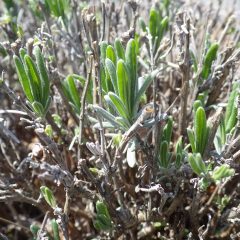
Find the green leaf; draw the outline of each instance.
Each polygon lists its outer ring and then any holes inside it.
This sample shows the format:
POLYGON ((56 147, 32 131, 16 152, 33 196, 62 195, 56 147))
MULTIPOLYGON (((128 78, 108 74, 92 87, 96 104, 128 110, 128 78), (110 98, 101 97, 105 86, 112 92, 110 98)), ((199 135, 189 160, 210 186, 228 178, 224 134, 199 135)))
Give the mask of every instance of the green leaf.
POLYGON ((51 125, 49 124, 47 124, 44 130, 45 134, 51 138, 53 137, 53 130, 51 125))
POLYGON ((67 0, 45 0, 45 4, 47 4, 49 8, 52 15, 56 17, 60 17, 65 18, 66 13, 69 9, 69 1, 67 0))
POLYGON ((112 61, 115 66, 116 66, 117 60, 114 48, 110 45, 108 45, 106 49, 106 58, 108 58, 112 61))
POLYGON ((102 230, 105 230, 106 231, 111 229, 112 227, 111 219, 109 218, 105 215, 101 214, 97 214, 97 221, 101 223, 102 225, 102 230))
POLYGON ((93 109, 95 110, 97 114, 105 119, 112 125, 116 127, 121 127, 121 125, 120 124, 116 122, 116 120, 115 116, 108 112, 104 109, 96 105, 93 105, 93 109))
POLYGON ((104 227, 104 225, 100 222, 96 220, 93 222, 93 224, 95 229, 99 231, 101 231, 104 227))
POLYGON ((168 143, 169 144, 170 144, 172 133, 173 123, 173 119, 171 116, 168 118, 167 125, 164 127, 163 132, 163 139, 167 141, 168 143))
POLYGON ((27 56, 27 53, 25 49, 21 48, 20 47, 19 53, 21 60, 25 65, 25 61, 24 58, 26 54, 27 56))
POLYGON ((122 101, 115 93, 109 92, 105 97, 106 102, 108 98, 112 103, 112 107, 113 105, 115 109, 119 115, 126 119, 130 121, 130 117, 127 109, 122 101))
POLYGON ((134 109, 133 107, 134 111, 133 110, 134 114, 137 110, 140 100, 142 96, 145 92, 151 83, 152 82, 159 71, 160 70, 156 70, 151 73, 151 74, 147 76, 144 82, 138 91, 135 98, 134 103, 134 109))
POLYGON ((166 32, 168 28, 169 19, 167 16, 163 18, 160 24, 158 32, 158 38, 156 44, 156 48, 158 48, 163 37, 165 32, 166 32))
POLYGON ((225 117, 224 120, 226 128, 226 133, 229 133, 234 126, 236 125, 237 119, 237 111, 236 100, 239 94, 238 95, 239 87, 239 83, 235 83, 233 86, 233 89, 229 97, 228 102, 226 109, 225 117))
POLYGON ((59 230, 58 225, 55 219, 52 219, 51 223, 53 232, 53 240, 60 240, 59 230))
POLYGON ((157 9, 152 8, 150 11, 149 27, 150 34, 154 37, 156 37, 158 32, 158 31, 159 15, 157 11, 155 10, 157 9))
POLYGON ((212 175, 212 177, 215 181, 220 180, 227 177, 233 176, 235 172, 236 171, 228 166, 230 165, 224 164, 219 167, 216 167, 213 172, 212 175))
POLYGON ((106 68, 110 77, 114 90, 116 94, 119 94, 118 88, 118 84, 116 70, 115 66, 111 60, 107 58, 105 61, 106 68))
POLYGON ((182 153, 183 149, 183 145, 182 136, 180 136, 176 144, 176 152, 178 153, 182 153))
POLYGON ((167 141, 163 141, 161 144, 160 149, 160 166, 166 168, 169 166, 169 154, 168 149, 169 145, 167 141))
MULTIPOLYGON (((121 128, 122 130, 122 126, 118 123, 113 124, 108 121, 103 121, 102 123, 102 127, 105 128, 109 129, 112 128, 112 129, 121 128)), ((100 122, 96 123, 93 125, 94 130, 95 129, 101 129, 101 127, 99 123, 100 122)))
POLYGON ((142 20, 144 19, 140 17, 139 20, 140 26, 143 32, 146 32, 147 30, 146 24, 144 20, 142 20))
POLYGON ((39 102, 42 103, 42 89, 40 77, 35 64, 30 56, 26 55, 25 55, 24 59, 26 64, 27 69, 28 69, 27 73, 30 80, 31 87, 34 98, 34 100, 39 102))
MULTIPOLYGON (((92 104, 93 100, 93 92, 92 94, 93 84, 91 80, 89 83, 89 84, 86 95, 86 100, 87 102, 92 104)), ((75 80, 79 81, 82 87, 83 88, 84 88, 86 81, 86 79, 81 76, 80 76, 76 74, 72 74, 72 76, 75 80)))
POLYGON ((36 59, 36 61, 40 76, 42 88, 42 102, 44 106, 47 102, 49 98, 50 86, 50 84, 46 68, 45 63, 40 49, 37 45, 36 47, 34 47, 33 53, 36 59))
POLYGON ((207 52, 204 60, 202 72, 201 74, 203 79, 207 79, 211 71, 211 67, 213 62, 216 58, 217 57, 217 53, 219 46, 219 44, 217 43, 213 43, 209 48, 207 52))
POLYGON ((134 39, 130 39, 127 44, 125 56, 126 58, 126 65, 130 75, 129 78, 129 87, 128 85, 129 96, 128 101, 130 101, 131 110, 133 108, 134 104, 134 100, 136 95, 136 91, 138 90, 137 71, 137 61, 136 48, 136 44, 134 39))
POLYGON ((191 167, 194 172, 199 176, 202 174, 204 174, 208 171, 207 170, 205 163, 203 161, 200 153, 195 154, 191 154, 191 152, 188 157, 188 160, 191 167))
POLYGON ((225 124, 223 118, 220 123, 220 130, 219 128, 220 132, 221 142, 223 144, 225 144, 226 140, 226 136, 227 134, 225 124))
POLYGON ((20 82, 24 92, 27 98, 30 102, 33 102, 34 100, 33 93, 32 95, 31 89, 30 82, 24 68, 22 63, 18 56, 14 55, 13 57, 17 72, 18 76, 20 82))
POLYGON ((110 221, 109 223, 109 219, 107 219, 105 215, 98 215, 96 220, 93 223, 93 224, 96 230, 97 229, 99 232, 100 230, 105 231, 109 231, 112 227, 112 225, 110 221))
POLYGON ((234 106, 232 109, 230 117, 227 119, 226 120, 226 133, 230 133, 230 132, 235 125, 236 125, 237 121, 237 117, 238 111, 237 107, 234 106))
POLYGON ((2 44, 1 42, 0 44, 0 53, 2 57, 6 57, 8 54, 5 48, 2 44))
POLYGON ((195 100, 193 105, 194 115, 199 107, 203 107, 202 102, 200 100, 196 100, 196 102, 195 100))
POLYGON ((102 41, 100 44, 100 58, 103 63, 105 62, 106 56, 106 52, 108 45, 106 41, 102 41))
POLYGON ((181 166, 182 159, 182 155, 179 153, 177 153, 175 163, 177 169, 179 169, 181 166))
POLYGON ((117 72, 118 84, 119 96, 124 103, 126 107, 127 105, 128 110, 130 110, 129 105, 130 104, 129 100, 129 78, 126 66, 123 60, 120 59, 117 64, 117 72))
POLYGON ((115 41, 114 45, 117 55, 118 59, 126 60, 125 59, 125 52, 121 42, 119 38, 118 37, 115 41))
POLYGON ((192 150, 193 153, 196 153, 196 150, 195 139, 193 130, 189 128, 187 128, 187 132, 189 140, 192 150))
POLYGON ((194 121, 194 130, 196 147, 196 151, 202 154, 203 154, 207 143, 208 132, 207 125, 206 117, 204 109, 202 107, 198 107, 198 108, 195 114, 194 121))
POLYGON ((41 117, 43 117, 44 113, 45 112, 43 107, 42 104, 36 101, 35 100, 32 104, 33 109, 36 114, 41 117))
POLYGON ((43 196, 47 203, 53 208, 57 207, 56 206, 56 200, 54 196, 52 191, 47 187, 45 186, 41 186, 40 189, 43 196))
POLYGON ((107 206, 103 201, 98 200, 96 203, 96 206, 97 214, 102 214, 108 217, 109 219, 110 217, 110 215, 108 211, 107 206))
POLYGON ((74 78, 70 75, 67 78, 68 88, 69 86, 69 92, 72 100, 77 110, 78 115, 80 112, 81 106, 81 102, 78 90, 75 84, 74 78))
POLYGON ((43 115, 46 115, 47 112, 51 103, 52 97, 51 99, 50 95, 44 107, 43 115))
POLYGON ((30 229, 30 230, 32 233, 34 238, 36 238, 39 230, 40 230, 40 227, 39 226, 35 224, 31 224, 30 229))
POLYGON ((108 77, 106 73, 105 72, 105 64, 106 54, 106 50, 108 45, 107 42, 103 41, 100 44, 100 73, 102 85, 103 90, 106 92, 108 92, 108 82, 107 84, 108 79, 107 79, 108 77))
POLYGON ((120 117, 116 117, 115 120, 117 123, 120 123, 118 124, 123 127, 121 128, 125 131, 127 131, 131 126, 131 125, 127 119, 120 117))

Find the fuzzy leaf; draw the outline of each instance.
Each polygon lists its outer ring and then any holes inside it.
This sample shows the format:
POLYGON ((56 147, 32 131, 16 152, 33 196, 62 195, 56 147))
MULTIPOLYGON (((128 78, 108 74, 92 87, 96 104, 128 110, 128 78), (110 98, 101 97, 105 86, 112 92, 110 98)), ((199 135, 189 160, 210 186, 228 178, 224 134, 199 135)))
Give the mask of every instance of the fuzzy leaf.
POLYGON ((109 218, 110 218, 110 215, 108 211, 107 206, 103 201, 99 201, 99 199, 96 203, 96 206, 97 214, 102 214, 109 218))
POLYGON ((56 200, 54 196, 52 191, 47 187, 45 186, 41 186, 40 189, 43 196, 47 203, 53 208, 57 207, 56 206, 56 200))
POLYGON ((207 143, 207 137, 208 133, 206 117, 204 109, 202 107, 198 107, 198 108, 195 114, 194 121, 194 130, 196 147, 196 151, 202 154, 203 154, 207 143))
POLYGON ((211 67, 213 62, 216 58, 217 57, 217 53, 219 46, 219 44, 217 43, 213 43, 208 50, 205 57, 203 65, 202 74, 201 74, 203 79, 207 79, 211 71, 211 67))
POLYGON ((116 67, 117 60, 116 55, 114 48, 110 45, 108 45, 106 49, 106 58, 110 59, 113 63, 116 67))
POLYGON ((20 82, 24 92, 27 98, 30 102, 33 102, 34 100, 33 93, 32 95, 31 89, 30 82, 24 68, 22 63, 18 56, 14 55, 13 57, 17 72, 18 76, 20 82))
POLYGON ((171 140, 172 133, 173 123, 173 118, 171 117, 169 117, 167 123, 168 124, 164 127, 163 134, 163 139, 167 141, 168 143, 169 144, 171 140))
POLYGON ((40 76, 42 88, 42 102, 44 106, 47 102, 49 97, 50 85, 50 84, 46 68, 45 64, 40 48, 37 46, 35 46, 33 52, 35 56, 36 60, 36 61, 40 76))
POLYGON ((130 81, 129 84, 128 89, 130 92, 128 101, 130 101, 131 110, 133 108, 136 91, 138 90, 137 70, 137 61, 136 48, 136 44, 134 39, 130 39, 127 44, 125 58, 126 56, 126 65, 130 75, 129 80, 130 81))
POLYGON ((130 120, 129 118, 129 114, 127 109, 122 101, 115 93, 109 92, 108 95, 105 96, 105 99, 109 98, 109 101, 110 99, 112 103, 115 107, 116 112, 117 111, 119 115, 126 119, 130 120))
POLYGON ((161 144, 160 149, 160 166, 166 168, 169 166, 169 154, 168 149, 169 145, 167 141, 163 141, 161 144))
POLYGON ((52 219, 51 223, 53 232, 53 240, 60 240, 59 229, 58 225, 55 219, 52 219))
POLYGON ((41 82, 40 78, 39 73, 35 64, 30 56, 26 55, 25 55, 24 59, 28 70, 27 73, 30 80, 31 87, 34 98, 34 100, 39 102, 42 103, 42 89, 41 82))
POLYGON ((138 91, 135 98, 134 103, 134 109, 133 107, 134 111, 133 110, 134 114, 137 110, 140 100, 142 96, 145 92, 149 86, 152 82, 159 71, 160 70, 156 70, 151 73, 151 74, 146 77, 144 82, 138 91))
POLYGON ((69 86, 69 92, 72 100, 77 110, 78 115, 80 112, 81 106, 81 102, 78 90, 75 83, 74 79, 70 74, 67 78, 68 88, 69 86))
POLYGON ((118 84, 116 70, 115 66, 111 60, 107 58, 105 61, 106 68, 110 77, 114 90, 115 93, 118 94, 119 94, 118 88, 118 84))
POLYGON ((156 9, 152 8, 150 11, 149 27, 150 34, 154 37, 156 37, 158 32, 158 28, 159 16, 158 11, 157 13, 156 9))
POLYGON ((187 132, 189 140, 192 150, 193 153, 196 153, 196 150, 195 139, 193 130, 189 128, 187 128, 187 132))
POLYGON ((225 164, 221 165, 220 167, 216 167, 213 172, 212 174, 212 178, 216 181, 216 180, 220 180, 227 177, 232 176, 233 176, 235 172, 234 169, 230 168, 229 165, 225 164))
POLYGON ((118 84, 119 96, 124 103, 126 107, 127 105, 128 111, 129 109, 129 90, 130 92, 129 85, 129 78, 126 66, 123 60, 120 59, 117 64, 117 74, 118 84))
POLYGON ((32 104, 33 109, 37 114, 38 116, 42 117, 44 114, 44 108, 41 103, 40 103, 36 101, 35 100, 32 104))
POLYGON ((117 38, 115 41, 114 46, 115 47, 118 59, 126 60, 125 59, 125 52, 121 42, 120 39, 117 38))
POLYGON ((233 86, 233 89, 229 97, 228 102, 226 109, 225 119, 226 133, 229 133, 231 130, 235 125, 237 121, 237 111, 236 100, 239 94, 238 95, 239 87, 239 83, 235 83, 233 86))
POLYGON ((118 125, 120 124, 116 122, 116 120, 115 116, 108 112, 104 109, 96 105, 93 105, 93 109, 95 110, 98 115, 102 117, 106 120, 112 125, 116 127, 121 127, 121 125, 118 125))
POLYGON ((188 157, 188 160, 191 167, 194 172, 199 176, 202 174, 206 173, 207 169, 205 163, 204 163, 200 154, 201 153, 193 154, 190 153, 188 157))

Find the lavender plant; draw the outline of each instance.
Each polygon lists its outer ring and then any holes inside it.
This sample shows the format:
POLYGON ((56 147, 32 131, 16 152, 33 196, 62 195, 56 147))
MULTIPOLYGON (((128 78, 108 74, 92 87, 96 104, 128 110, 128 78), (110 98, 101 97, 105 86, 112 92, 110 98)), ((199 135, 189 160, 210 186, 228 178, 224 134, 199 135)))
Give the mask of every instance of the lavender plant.
POLYGON ((0 6, 0 70, 2 74, 0 80, 0 203, 0 239, 66 239, 237 239, 240 230, 238 209, 240 205, 239 184, 239 159, 240 154, 239 133, 239 64, 240 58, 238 21, 231 16, 236 6, 229 4, 229 11, 221 6, 222 1, 212 2, 192 1, 89 1, 63 0, 27 1, 4 1, 0 6), (206 14, 213 5, 207 20, 206 14))

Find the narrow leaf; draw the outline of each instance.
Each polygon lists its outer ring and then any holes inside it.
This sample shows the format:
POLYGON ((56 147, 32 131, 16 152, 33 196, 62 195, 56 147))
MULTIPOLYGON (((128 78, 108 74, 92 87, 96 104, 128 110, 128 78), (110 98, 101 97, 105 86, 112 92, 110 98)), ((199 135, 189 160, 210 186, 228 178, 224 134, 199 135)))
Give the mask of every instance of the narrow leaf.
POLYGON ((210 47, 207 52, 204 60, 202 72, 201 74, 203 79, 207 79, 211 71, 211 67, 213 62, 216 58, 217 57, 217 53, 219 46, 219 44, 217 43, 213 43, 210 47))
POLYGON ((167 141, 163 141, 161 144, 160 149, 160 166, 166 168, 169 166, 168 155, 168 146, 169 146, 167 141))
POLYGON ((189 154, 188 159, 190 165, 192 169, 196 174, 200 176, 202 174, 206 173, 206 166, 201 157, 200 153, 196 153, 198 154, 189 154))
POLYGON ((196 150, 195 139, 193 130, 189 128, 187 128, 187 132, 189 140, 192 150, 193 153, 196 153, 196 150))
POLYGON ((106 58, 109 58, 114 64, 116 67, 117 60, 114 48, 110 45, 108 45, 106 49, 106 58))
POLYGON ((80 112, 81 105, 80 100, 81 102, 78 90, 75 83, 74 79, 70 74, 67 78, 67 80, 69 88, 69 92, 70 94, 74 104, 77 110, 78 115, 80 112))
POLYGON ((126 119, 129 119, 130 121, 128 111, 125 106, 121 99, 114 93, 110 92, 109 91, 108 95, 104 95, 106 96, 104 97, 107 102, 108 100, 112 102, 112 107, 113 105, 116 111, 119 115, 120 116, 121 116, 126 119))
POLYGON ((60 240, 59 230, 58 225, 55 219, 54 218, 51 222, 53 233, 53 240, 60 240))
POLYGON ((13 57, 17 72, 18 76, 20 82, 24 92, 27 98, 30 102, 33 102, 34 100, 33 93, 32 95, 31 89, 30 82, 24 68, 22 63, 20 59, 15 54, 13 57))
POLYGON ((150 11, 149 27, 150 34, 154 37, 158 36, 157 35, 158 29, 158 25, 157 25, 159 21, 159 15, 157 11, 155 10, 157 9, 152 8, 150 11))
POLYGON ((123 60, 119 60, 117 64, 117 74, 118 84, 119 96, 124 103, 127 107, 129 111, 129 94, 128 96, 129 90, 129 79, 127 69, 125 64, 123 60))
POLYGON ((115 47, 118 59, 122 59, 125 60, 125 52, 121 42, 119 38, 118 37, 115 41, 114 46, 115 47))
POLYGON ((202 154, 204 153, 205 148, 206 144, 207 128, 207 124, 205 112, 203 108, 199 106, 195 114, 194 121, 194 130, 196 146, 196 151, 202 154))
POLYGON ((127 44, 125 58, 126 56, 126 65, 130 75, 129 78, 129 84, 128 89, 129 93, 129 97, 128 101, 130 101, 130 105, 132 109, 133 108, 135 96, 138 89, 137 72, 137 61, 136 48, 136 44, 134 39, 130 39, 127 44))
POLYGON ((50 84, 46 68, 45 64, 40 48, 37 46, 35 46, 33 52, 35 56, 38 69, 40 74, 40 78, 42 83, 42 98, 44 105, 47 103, 49 97, 50 85, 50 84))
POLYGON ((30 80, 31 87, 34 98, 34 100, 39 102, 42 103, 42 89, 40 77, 35 64, 30 56, 26 55, 25 55, 24 59, 28 70, 27 73, 30 80))
POLYGON ((111 60, 107 58, 105 61, 106 68, 110 77, 114 90, 116 94, 119 94, 118 88, 117 77, 116 70, 115 66, 111 60))
POLYGON ((141 87, 138 91, 135 98, 134 103, 134 112, 133 110, 134 114, 137 110, 140 100, 142 96, 145 92, 151 83, 152 82, 159 71, 157 70, 156 70, 153 72, 145 78, 145 80, 141 87))
POLYGON ((37 113, 38 116, 42 117, 44 114, 44 108, 41 103, 40 103, 36 101, 35 100, 32 104, 33 109, 35 113, 37 113))
POLYGON ((93 109, 95 110, 98 115, 102 117, 108 121, 109 121, 109 123, 116 127, 119 127, 120 126, 119 123, 116 122, 115 118, 112 114, 108 112, 104 109, 96 105, 93 105, 93 109))
POLYGON ((45 186, 41 186, 40 189, 43 196, 48 204, 53 208, 57 207, 56 206, 56 200, 54 196, 52 191, 47 187, 45 186))

